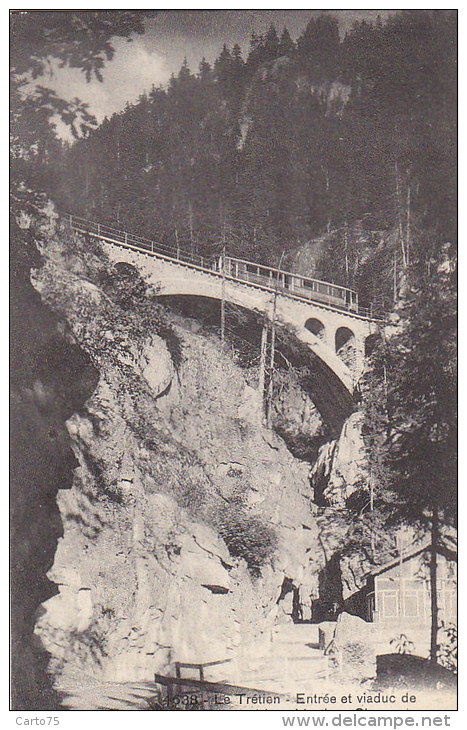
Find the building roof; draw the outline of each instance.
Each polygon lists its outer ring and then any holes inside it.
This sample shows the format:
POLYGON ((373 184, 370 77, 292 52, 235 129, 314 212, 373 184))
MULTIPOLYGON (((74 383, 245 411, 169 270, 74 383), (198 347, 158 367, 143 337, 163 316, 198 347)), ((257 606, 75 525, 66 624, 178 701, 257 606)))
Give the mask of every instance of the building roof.
POLYGON ((398 557, 389 562, 382 565, 377 566, 372 570, 367 573, 367 576, 375 576, 387 571, 403 562, 403 563, 411 559, 424 552, 428 549, 428 545, 424 545, 403 554, 402 557, 398 557))
MULTIPOLYGON (((402 557, 399 556, 388 562, 381 565, 377 566, 366 574, 366 577, 373 576, 373 577, 381 574, 400 564, 400 562, 404 563, 429 549, 430 545, 430 541, 425 541, 402 554, 402 557)), ((451 561, 456 560, 456 554, 447 548, 443 544, 439 544, 437 547, 438 554, 443 555, 446 559, 451 561)))

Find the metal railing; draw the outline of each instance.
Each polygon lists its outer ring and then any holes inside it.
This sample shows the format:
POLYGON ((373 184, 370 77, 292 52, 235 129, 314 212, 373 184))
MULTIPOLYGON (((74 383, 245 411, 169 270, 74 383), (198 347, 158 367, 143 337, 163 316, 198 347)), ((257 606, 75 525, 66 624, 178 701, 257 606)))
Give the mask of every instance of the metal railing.
POLYGON ((216 693, 229 696, 239 696, 248 697, 253 695, 265 697, 277 698, 288 701, 292 698, 289 694, 263 689, 256 689, 252 687, 233 684, 223 681, 208 681, 204 679, 204 668, 225 663, 221 661, 202 664, 187 664, 175 663, 176 677, 155 673, 154 678, 154 683, 165 688, 165 703, 170 710, 182 703, 187 689, 193 699, 198 700, 193 704, 199 704, 201 708, 209 707, 212 702, 213 697, 216 693), (199 673, 199 679, 181 677, 181 667, 197 669, 199 673))
POLYGON ((69 214, 64 214, 64 218, 73 230, 93 236, 105 241, 131 248, 135 248, 145 253, 149 253, 165 257, 180 263, 187 263, 211 271, 216 261, 215 257, 203 257, 180 248, 171 247, 159 242, 131 233, 114 228, 105 224, 102 224, 69 214))
MULTIPOLYGON (((103 224, 70 214, 62 214, 62 218, 67 222, 72 230, 89 235, 109 243, 167 259, 179 264, 192 266, 210 273, 220 275, 222 271, 219 256, 204 257, 180 247, 172 247, 157 241, 103 224)), ((226 278, 276 292, 288 297, 312 302, 331 309, 378 322, 384 323, 385 319, 384 315, 359 305, 324 301, 318 296, 302 288, 292 290, 273 279, 270 284, 264 277, 259 277, 244 270, 235 275, 231 270, 226 274, 226 278)), ((305 279, 293 273, 281 271, 249 261, 243 263, 265 269, 269 269, 278 274, 305 279)), ((352 291, 342 286, 315 279, 306 280, 344 291, 352 291)), ((234 261, 244 261, 233 257, 227 257, 234 261)))

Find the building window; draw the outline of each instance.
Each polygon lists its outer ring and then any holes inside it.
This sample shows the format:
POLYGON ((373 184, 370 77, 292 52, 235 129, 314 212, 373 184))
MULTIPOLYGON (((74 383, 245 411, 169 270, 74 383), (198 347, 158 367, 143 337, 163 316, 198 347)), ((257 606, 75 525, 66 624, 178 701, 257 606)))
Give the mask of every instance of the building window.
POLYGON ((408 617, 414 617, 418 616, 418 604, 417 593, 405 593, 404 600, 404 615, 408 617))
POLYGON ((397 593, 394 591, 384 591, 381 596, 382 600, 382 615, 387 618, 395 617, 398 616, 398 606, 397 593))
POLYGON ((445 599, 445 614, 447 620, 453 619, 455 620, 457 616, 457 597, 455 592, 451 591, 447 591, 445 599))

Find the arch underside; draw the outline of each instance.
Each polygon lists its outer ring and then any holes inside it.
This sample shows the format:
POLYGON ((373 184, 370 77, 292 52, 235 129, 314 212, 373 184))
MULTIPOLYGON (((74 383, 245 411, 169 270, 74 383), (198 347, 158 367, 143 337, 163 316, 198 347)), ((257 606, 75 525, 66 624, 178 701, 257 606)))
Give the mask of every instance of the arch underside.
POLYGON ((305 323, 305 328, 322 341, 325 337, 325 325, 321 320, 316 317, 310 317, 305 323))
POLYGON ((337 328, 335 335, 335 352, 350 369, 354 369, 356 366, 356 359, 357 355, 355 334, 348 326, 341 326, 337 328))
MULTIPOLYGON (((296 322, 293 317, 289 315, 282 301, 283 297, 278 297, 276 315, 278 322, 291 329, 297 338, 311 349, 316 356, 322 360, 342 382, 349 392, 353 392, 353 377, 351 371, 321 339, 304 327, 297 326, 296 322)), ((205 297, 221 301, 222 295, 222 289, 218 280, 203 282, 194 287, 192 282, 180 280, 171 281, 159 281, 158 295, 170 296, 181 296, 185 295, 205 297)), ((232 288, 226 285, 225 294, 226 300, 241 307, 264 314, 265 310, 270 316, 270 295, 264 296, 263 292, 259 293, 263 296, 258 297, 257 292, 252 296, 250 292, 246 294, 239 291, 238 287, 232 288)))
MULTIPOLYGON (((278 321, 278 326, 276 343, 284 343, 288 351, 287 357, 291 363, 299 368, 306 366, 303 386, 311 398, 333 437, 337 437, 341 431, 344 422, 353 411, 353 398, 351 393, 326 363, 313 352, 312 348, 298 338, 296 333, 288 326, 281 327, 284 323, 278 321)), ((208 301, 215 301, 220 304, 220 299, 206 296, 188 294, 172 293, 162 291, 158 294, 163 300, 167 299, 170 306, 170 300, 182 297, 194 297, 208 301)), ((257 326, 261 327, 263 316, 262 311, 249 309, 250 314, 255 315, 257 326)), ((244 305, 236 304, 239 309, 245 310, 244 305)))
MULTIPOLYGON (((310 365, 310 392, 317 408, 325 421, 335 432, 339 433, 343 423, 350 414, 353 407, 353 381, 351 372, 337 356, 314 335, 304 327, 299 327, 288 317, 278 311, 277 322, 302 344, 307 346, 307 350, 312 359, 310 365), (344 377, 339 376, 337 368, 344 377)), ((158 296, 166 297, 193 296, 221 301, 221 294, 217 287, 202 286, 195 292, 192 287, 180 286, 180 282, 159 282, 158 296)), ((226 291, 226 301, 242 308, 251 310, 262 317, 265 308, 256 305, 242 297, 232 296, 226 291)))
POLYGON ((370 357, 378 346, 382 343, 382 337, 380 331, 375 333, 371 334, 365 338, 364 351, 365 357, 370 357))

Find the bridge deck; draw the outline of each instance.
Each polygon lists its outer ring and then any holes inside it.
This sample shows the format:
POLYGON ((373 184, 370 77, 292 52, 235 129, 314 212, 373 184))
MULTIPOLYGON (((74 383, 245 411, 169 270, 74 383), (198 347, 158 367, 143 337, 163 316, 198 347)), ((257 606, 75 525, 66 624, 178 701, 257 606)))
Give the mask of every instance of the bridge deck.
POLYGON ((84 233, 116 246, 129 249, 167 261, 179 266, 197 270, 208 274, 262 290, 280 294, 282 296, 328 310, 342 313, 351 318, 379 323, 385 320, 381 317, 374 316, 372 312, 359 306, 357 311, 347 306, 333 305, 316 299, 311 296, 304 296, 292 292, 279 284, 270 287, 252 280, 247 272, 243 272, 236 276, 225 274, 217 269, 217 257, 206 258, 182 249, 175 249, 134 234, 90 221, 67 213, 64 217, 72 229, 80 233, 84 233))

